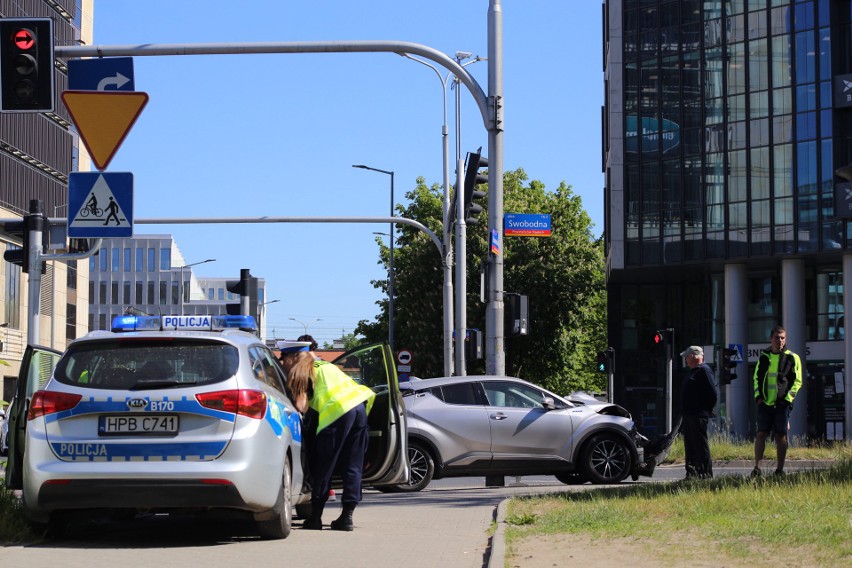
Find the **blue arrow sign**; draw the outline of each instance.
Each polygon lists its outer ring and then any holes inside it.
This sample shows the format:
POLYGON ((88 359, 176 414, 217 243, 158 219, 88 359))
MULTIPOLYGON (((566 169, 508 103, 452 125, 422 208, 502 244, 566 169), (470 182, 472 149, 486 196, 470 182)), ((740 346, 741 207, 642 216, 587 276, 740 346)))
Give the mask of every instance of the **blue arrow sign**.
POLYGON ((132 57, 116 57, 112 58, 74 59, 68 61, 68 90, 81 91, 135 91, 135 87, 132 57))
POLYGON ((69 175, 68 222, 68 236, 75 238, 133 237, 133 174, 129 172, 74 172, 69 175))

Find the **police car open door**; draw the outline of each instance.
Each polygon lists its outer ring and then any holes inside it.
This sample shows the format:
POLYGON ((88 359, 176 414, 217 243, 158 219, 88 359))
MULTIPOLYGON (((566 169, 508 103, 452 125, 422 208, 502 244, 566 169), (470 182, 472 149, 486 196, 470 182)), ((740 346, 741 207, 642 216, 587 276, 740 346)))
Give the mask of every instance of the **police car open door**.
POLYGON ((368 386, 377 394, 368 419, 370 434, 368 449, 364 464, 363 484, 370 486, 392 486, 408 482, 410 467, 408 462, 407 441, 404 406, 398 383, 393 355, 387 343, 377 343, 357 348, 342 355, 333 361, 343 372, 361 384, 368 386))
POLYGON ((9 416, 8 439, 9 451, 6 474, 6 487, 10 489, 23 489, 23 462, 26 439, 27 415, 33 395, 48 382, 62 353, 46 347, 28 345, 23 357, 16 386, 15 401, 13 405, 13 414, 9 416))

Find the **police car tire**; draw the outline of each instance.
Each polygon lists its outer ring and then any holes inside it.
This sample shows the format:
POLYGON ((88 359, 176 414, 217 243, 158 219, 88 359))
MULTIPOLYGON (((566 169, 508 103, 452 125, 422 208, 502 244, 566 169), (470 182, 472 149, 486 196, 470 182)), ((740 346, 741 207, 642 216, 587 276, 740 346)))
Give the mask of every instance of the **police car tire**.
POLYGON ((257 522, 258 530, 261 538, 268 540, 274 540, 287 538, 291 532, 292 526, 291 478, 290 465, 290 461, 288 457, 285 462, 284 470, 277 500, 273 509, 273 516, 271 519, 257 522))

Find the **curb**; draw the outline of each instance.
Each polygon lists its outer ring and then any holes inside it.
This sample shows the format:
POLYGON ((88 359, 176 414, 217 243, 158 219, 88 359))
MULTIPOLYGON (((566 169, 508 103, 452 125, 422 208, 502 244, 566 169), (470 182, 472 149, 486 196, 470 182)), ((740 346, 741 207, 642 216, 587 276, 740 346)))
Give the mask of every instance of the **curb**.
POLYGON ((511 497, 500 502, 497 508, 496 515, 496 528, 494 534, 491 538, 491 544, 488 559, 487 568, 504 568, 505 564, 505 521, 508 504, 511 497))

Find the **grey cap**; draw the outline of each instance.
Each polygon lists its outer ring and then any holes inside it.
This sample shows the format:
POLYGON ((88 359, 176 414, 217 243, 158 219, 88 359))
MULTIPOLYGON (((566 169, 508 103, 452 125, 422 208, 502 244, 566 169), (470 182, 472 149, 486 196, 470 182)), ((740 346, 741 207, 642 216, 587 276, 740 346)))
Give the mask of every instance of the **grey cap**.
POLYGON ((681 357, 685 357, 691 354, 700 357, 704 357, 704 353, 703 348, 699 346, 694 345, 687 348, 682 352, 680 354, 681 357))

